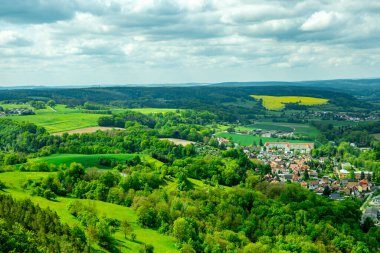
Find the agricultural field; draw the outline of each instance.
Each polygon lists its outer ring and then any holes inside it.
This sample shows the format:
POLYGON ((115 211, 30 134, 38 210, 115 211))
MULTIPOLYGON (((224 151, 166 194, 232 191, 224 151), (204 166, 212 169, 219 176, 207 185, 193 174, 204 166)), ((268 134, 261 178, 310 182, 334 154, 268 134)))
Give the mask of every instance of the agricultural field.
MULTIPOLYGON (((41 157, 30 160, 33 162, 46 162, 53 165, 58 166, 61 164, 65 164, 69 166, 73 162, 81 163, 85 167, 96 167, 105 169, 109 169, 109 167, 99 165, 100 158, 107 158, 111 160, 115 160, 123 163, 127 160, 130 160, 136 156, 136 154, 95 154, 91 155, 79 154, 56 154, 45 157, 41 157)), ((160 161, 146 155, 140 155, 143 162, 152 163, 156 165, 163 165, 160 161)))
MULTIPOLYGON (((45 127, 48 132, 53 133, 59 133, 74 130, 94 127, 98 126, 98 119, 102 116, 106 116, 106 114, 98 114, 86 113, 82 110, 77 108, 68 108, 64 105, 59 104, 53 108, 49 107, 45 109, 39 110, 34 110, 37 115, 13 116, 9 116, 13 119, 19 121, 25 121, 33 123, 39 126, 45 127)), ((176 112, 178 109, 158 108, 136 108, 131 110, 139 112, 146 114, 153 113, 159 113, 176 112)), ((34 109, 27 104, 0 104, 4 108, 17 108, 24 107, 34 109)), ((116 113, 120 113, 129 109, 117 108, 119 109, 111 109, 112 112, 116 113)))
POLYGON ((255 129, 270 130, 272 130, 284 132, 290 132, 294 131, 294 128, 286 126, 280 124, 276 124, 269 122, 259 122, 261 123, 256 123, 252 125, 247 126, 255 129))
POLYGON ((290 103, 298 103, 301 105, 309 105, 307 106, 316 105, 320 105, 328 103, 328 99, 310 97, 294 96, 264 96, 252 95, 250 96, 257 100, 262 100, 262 104, 266 109, 271 110, 280 110, 285 108, 285 104, 290 103))
POLYGON ((214 135, 225 138, 232 138, 232 140, 240 145, 244 146, 248 146, 253 144, 254 143, 259 144, 260 140, 261 139, 264 144, 267 142, 277 142, 282 141, 294 143, 309 142, 311 141, 301 140, 292 140, 276 138, 266 137, 262 137, 255 135, 241 134, 235 133, 221 132, 214 135))
POLYGON ((113 108, 111 109, 110 109, 112 113, 120 113, 129 110, 142 113, 145 114, 151 114, 162 113, 164 114, 170 112, 177 112, 178 109, 166 108, 133 108, 129 109, 123 108, 113 108))
POLYGON ((131 224, 136 235, 136 240, 134 243, 132 240, 124 238, 124 234, 119 230, 114 234, 116 239, 121 244, 120 248, 121 252, 138 252, 141 246, 141 241, 153 245, 156 252, 166 252, 170 253, 179 252, 176 247, 174 238, 173 237, 161 234, 157 231, 140 227, 137 222, 137 214, 132 208, 95 200, 81 199, 74 199, 66 197, 59 197, 55 200, 51 201, 41 197, 36 196, 32 196, 22 188, 22 184, 26 182, 29 179, 36 179, 54 174, 51 172, 6 172, 4 173, 0 173, 0 181, 6 182, 7 189, 2 193, 11 194, 14 199, 24 199, 29 198, 33 202, 43 208, 49 208, 52 210, 57 212, 63 223, 66 223, 71 226, 76 225, 81 226, 78 220, 75 219, 69 212, 67 206, 73 201, 77 201, 87 206, 90 206, 95 209, 99 217, 103 216, 120 220, 127 220, 131 224))
POLYGON ((51 133, 73 130, 77 129, 90 127, 94 127, 98 125, 98 118, 105 115, 98 114, 78 113, 63 113, 57 112, 43 113, 39 113, 37 110, 36 115, 16 116, 11 116, 12 119, 20 121, 25 121, 30 122, 42 127, 46 128, 47 131, 51 133))
MULTIPOLYGON (((234 127, 236 132, 247 132, 258 129, 272 131, 290 132, 294 132, 295 135, 302 136, 307 139, 314 140, 318 135, 320 133, 318 129, 308 124, 292 123, 278 122, 262 121, 258 121, 257 123, 249 125, 237 126, 234 127)), ((217 130, 222 131, 226 131, 229 126, 225 125, 218 125, 217 130)))
POLYGON ((38 110, 34 110, 37 115, 13 116, 9 117, 13 119, 19 121, 27 121, 46 128, 48 132, 52 133, 72 130, 82 128, 93 127, 98 126, 97 122, 99 117, 105 115, 99 114, 80 113, 80 109, 67 108, 63 105, 58 105, 53 108, 47 107, 46 109, 38 110))
POLYGON ((300 135, 305 136, 311 139, 315 139, 319 133, 318 129, 314 127, 307 124, 292 123, 274 122, 269 122, 261 121, 263 122, 254 123, 256 124, 250 126, 254 127, 259 128, 266 130, 270 130, 287 131, 292 131, 296 134, 300 135))

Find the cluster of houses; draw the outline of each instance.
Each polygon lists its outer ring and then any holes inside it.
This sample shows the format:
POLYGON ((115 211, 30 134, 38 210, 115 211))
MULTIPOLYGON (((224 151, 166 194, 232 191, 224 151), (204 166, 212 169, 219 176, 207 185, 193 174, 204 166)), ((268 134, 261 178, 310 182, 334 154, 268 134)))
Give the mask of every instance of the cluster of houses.
MULTIPOLYGON (((265 176, 266 180, 272 183, 289 182, 299 183, 303 187, 311 190, 318 194, 328 194, 332 199, 340 200, 347 196, 353 196, 361 198, 372 189, 373 186, 371 182, 372 172, 364 171, 357 171, 353 172, 347 171, 348 167, 352 168, 351 164, 347 163, 338 163, 334 161, 335 170, 334 177, 330 177, 319 174, 316 167, 310 167, 311 155, 311 151, 314 147, 314 143, 299 143, 277 142, 266 142, 262 148, 260 154, 254 157, 271 166, 272 173, 265 176)), ((328 159, 323 157, 318 161, 321 165, 328 159)))
POLYGON ((312 149, 314 148, 314 143, 299 143, 279 142, 266 142, 261 151, 263 152, 270 153, 277 153, 279 152, 285 154, 290 154, 298 152, 304 154, 310 154, 312 149))
MULTIPOLYGON (((338 162, 335 160, 330 160, 326 157, 320 157, 318 161, 312 160, 311 153, 314 147, 314 143, 267 142, 259 150, 255 149, 256 152, 252 152, 252 147, 248 147, 244 148, 244 152, 251 158, 258 159, 271 167, 271 173, 265 176, 265 180, 273 184, 291 182, 300 184, 304 188, 308 189, 318 194, 328 196, 332 199, 337 200, 342 200, 348 197, 355 197, 361 199, 368 197, 367 201, 371 200, 368 207, 363 211, 362 222, 369 216, 376 225, 380 226, 380 196, 371 199, 372 194, 376 189, 376 185, 372 184, 373 173, 368 171, 363 171, 355 170, 352 164, 345 162, 338 162), (323 174, 322 167, 328 160, 333 167, 332 173, 328 176, 323 174)), ((221 137, 217 137, 219 144, 229 144, 230 141, 221 137)))
POLYGON ((1 112, 0 111, 0 116, 13 115, 32 115, 36 113, 32 110, 28 108, 13 108, 11 109, 7 109, 1 112))
POLYGON ((339 112, 340 113, 328 112, 315 112, 310 115, 310 116, 319 118, 327 120, 328 119, 334 120, 349 121, 357 122, 361 121, 376 120, 379 118, 378 115, 368 115, 368 113, 350 113, 350 114, 339 112))

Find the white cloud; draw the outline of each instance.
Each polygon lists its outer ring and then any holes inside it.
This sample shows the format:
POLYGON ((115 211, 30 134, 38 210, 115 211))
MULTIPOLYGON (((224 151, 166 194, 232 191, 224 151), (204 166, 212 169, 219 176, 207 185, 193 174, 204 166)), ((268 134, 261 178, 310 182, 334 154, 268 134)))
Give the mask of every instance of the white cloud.
POLYGON ((298 79, 307 77, 325 79, 324 68, 335 68, 358 69, 357 76, 380 74, 374 67, 380 65, 380 19, 378 12, 380 5, 370 0, 357 1, 353 0, 340 1, 310 0, 295 1, 225 0, 194 0, 189 1, 175 0, 54 0, 49 2, 33 0, 5 0, 0 5, 0 72, 7 74, 0 84, 17 84, 24 77, 25 81, 37 84, 43 80, 43 74, 33 79, 33 75, 42 69, 46 74, 45 85, 50 82, 59 83, 94 82, 94 78, 102 78, 101 82, 134 83, 139 81, 150 82, 167 82, 221 81, 221 77, 231 80, 258 80, 288 77, 298 79), (98 74, 80 76, 81 70, 98 74), (52 76, 65 78, 51 81, 52 76), (29 70, 31 76, 22 74, 29 70), (128 75, 123 73, 128 68, 128 75))
POLYGON ((318 11, 310 16, 301 26, 301 30, 306 31, 318 31, 326 29, 332 26, 337 24, 342 19, 342 15, 340 13, 334 12, 318 11))

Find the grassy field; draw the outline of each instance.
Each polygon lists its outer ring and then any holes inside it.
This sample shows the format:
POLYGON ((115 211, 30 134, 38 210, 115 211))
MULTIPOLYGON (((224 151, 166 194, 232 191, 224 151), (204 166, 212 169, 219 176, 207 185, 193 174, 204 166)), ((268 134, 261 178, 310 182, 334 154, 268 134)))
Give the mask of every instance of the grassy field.
MULTIPOLYGON (((137 216, 135 211, 131 208, 94 200, 77 199, 82 203, 96 208, 98 217, 104 216, 121 220, 128 220, 131 224, 137 236, 135 242, 128 239, 124 239, 124 235, 121 231, 117 231, 114 235, 118 242, 119 240, 121 252, 139 252, 142 243, 147 243, 153 245, 155 252, 165 252, 169 253, 180 252, 176 249, 174 237, 163 235, 154 230, 142 228, 137 224, 137 216)), ((28 198, 43 208, 49 208, 57 213, 61 219, 61 221, 70 225, 71 226, 76 224, 79 225, 78 221, 68 212, 67 207, 74 199, 62 197, 58 197, 56 201, 50 201, 42 197, 32 196, 27 192, 22 189, 21 185, 28 179, 36 179, 47 176, 53 173, 41 172, 7 172, 5 173, 0 173, 0 180, 6 183, 7 189, 2 193, 10 194, 17 199, 24 199, 28 198)))
MULTIPOLYGON (((56 154, 45 157, 41 157, 33 159, 30 161, 39 162, 46 162, 57 166, 61 164, 65 164, 69 166, 73 162, 81 163, 85 167, 95 167, 107 169, 108 167, 103 166, 99 165, 99 159, 102 157, 118 161, 123 163, 127 160, 130 160, 137 155, 135 154, 94 154, 90 155, 78 154, 56 154)), ((140 155, 143 162, 152 163, 159 167, 163 164, 163 163, 149 156, 145 155, 140 155)))
POLYGON ((178 109, 164 108, 132 108, 134 109, 130 109, 130 110, 139 112, 145 114, 149 114, 153 113, 153 114, 157 113, 161 113, 174 112, 174 114, 177 110, 178 109))
MULTIPOLYGON (((237 126, 235 128, 236 132, 246 132, 251 131, 256 129, 269 130, 274 130, 286 132, 291 132, 293 131, 296 135, 305 136, 305 138, 313 140, 318 136, 319 132, 319 130, 314 127, 307 124, 289 123, 281 122, 259 121, 256 123, 251 125, 237 126)), ((217 131, 226 131, 226 129, 230 126, 224 125, 218 125, 217 131)))
POLYGON ((328 103, 328 99, 316 98, 311 97, 293 96, 264 96, 252 95, 250 96, 257 100, 262 100, 262 104, 266 109, 271 110, 280 110, 285 108, 285 104, 288 103, 298 103, 301 105, 319 105, 328 103))
POLYGON ((234 133, 221 132, 216 134, 215 135, 220 137, 227 138, 231 137, 233 141, 243 146, 247 146, 252 145, 255 141, 258 146, 260 139, 261 139, 263 143, 270 142, 276 142, 281 141, 298 143, 303 142, 309 142, 311 141, 297 140, 290 140, 277 138, 263 137, 262 137, 255 135, 240 134, 234 133))
POLYGON ((251 126, 260 126, 257 128, 260 128, 268 130, 276 130, 283 131, 286 129, 291 129, 292 132, 293 130, 295 134, 306 136, 311 139, 315 139, 319 133, 319 130, 314 127, 307 124, 290 123, 276 122, 269 122, 263 121, 257 123, 251 126), (279 130, 282 129, 284 130, 279 130))
POLYGON ((66 108, 64 105, 58 105, 53 108, 48 107, 42 110, 35 110, 36 115, 16 116, 11 116, 12 119, 20 121, 24 121, 31 122, 37 125, 44 127, 51 133, 72 130, 82 128, 98 126, 97 122, 99 117, 105 115, 97 114, 81 113, 79 109, 66 108))
MULTIPOLYGON (((48 132, 52 133, 61 132, 85 128, 98 126, 98 119, 102 116, 107 116, 102 114, 98 114, 84 113, 81 109, 75 108, 68 108, 64 105, 60 104, 53 108, 47 107, 46 109, 38 110, 34 110, 37 115, 15 116, 9 116, 14 120, 31 122, 35 124, 46 128, 48 132)), ((141 112, 145 114, 154 113, 158 113, 175 112, 177 109, 159 108, 138 108, 130 110, 141 112)), ((29 105, 25 104, 20 105, 16 104, 1 104, 0 106, 7 108, 14 108, 25 107, 33 109, 29 105)), ((122 112, 130 109, 121 109, 112 109, 111 111, 115 113, 122 112)))
POLYGON ((103 115, 98 114, 76 113, 66 113, 64 114, 53 112, 49 113, 42 113, 44 114, 37 113, 36 115, 18 116, 12 116, 13 119, 20 121, 25 121, 33 123, 39 126, 46 127, 47 131, 51 133, 72 130, 82 128, 93 127, 98 125, 98 118, 103 115))
POLYGON ((272 130, 280 131, 285 132, 291 132, 295 130, 293 128, 282 125, 276 124, 269 122, 267 123, 256 123, 253 125, 249 125, 249 127, 251 127, 255 129, 272 130))

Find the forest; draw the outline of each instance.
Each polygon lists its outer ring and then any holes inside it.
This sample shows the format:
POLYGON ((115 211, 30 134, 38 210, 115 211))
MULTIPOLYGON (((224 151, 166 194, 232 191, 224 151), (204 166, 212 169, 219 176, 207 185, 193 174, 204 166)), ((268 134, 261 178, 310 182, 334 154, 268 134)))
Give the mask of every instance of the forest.
POLYGON ((328 157, 339 162, 349 162, 353 165, 373 172, 373 183, 377 182, 380 165, 380 142, 372 136, 380 131, 379 122, 374 121, 357 124, 334 124, 327 120, 307 118, 306 110, 335 110, 350 104, 350 109, 366 112, 369 106, 347 94, 331 91, 321 91, 318 97, 331 99, 331 104, 317 106, 312 109, 288 105, 279 112, 267 112, 258 101, 249 98, 250 94, 312 95, 318 88, 301 88, 294 94, 294 89, 284 88, 241 87, 237 89, 209 87, 167 88, 114 88, 30 90, 11 90, 1 93, 4 109, 17 105, 30 107, 36 115, 14 117, 7 115, 0 118, 0 247, 3 252, 251 252, 380 252, 380 229, 370 218, 361 223, 363 200, 353 197, 338 201, 329 198, 327 194, 317 194, 295 183, 287 182, 273 183, 266 180, 267 176, 279 177, 273 173, 270 164, 246 154, 259 154, 264 144, 262 139, 257 143, 241 146, 228 139, 221 138, 216 134, 221 132, 232 133, 240 128, 245 129, 258 119, 272 120, 260 125, 287 130, 295 126, 304 131, 314 130, 316 146, 311 155, 310 169, 317 168, 320 172, 333 173, 331 163, 319 164, 318 159, 328 157), (53 112, 64 107, 74 111, 62 111, 62 115, 96 114, 97 125, 106 129, 91 132, 51 134, 43 124, 20 120, 20 117, 34 117, 49 110, 53 112), (175 110, 155 112, 140 112, 129 108, 171 108, 175 110), (290 116, 302 114, 306 116, 296 125, 281 125, 297 118, 290 116), (170 139, 191 141, 186 145, 177 144, 170 139), (113 207, 103 212, 102 206, 113 207), (371 149, 363 152, 362 147, 371 149), (112 208, 119 211, 112 213, 112 208))

